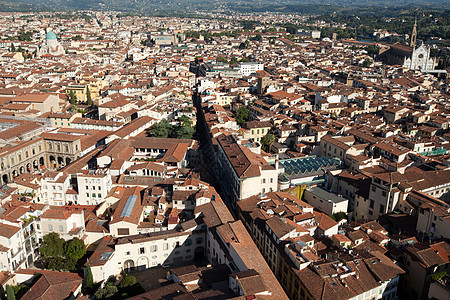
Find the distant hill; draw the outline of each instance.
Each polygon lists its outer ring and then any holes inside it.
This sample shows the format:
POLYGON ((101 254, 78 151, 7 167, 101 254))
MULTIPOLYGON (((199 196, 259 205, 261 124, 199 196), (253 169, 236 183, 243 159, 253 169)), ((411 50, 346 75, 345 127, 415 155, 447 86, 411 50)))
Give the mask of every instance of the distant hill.
POLYGON ((272 0, 165 0, 14 0, 4 1, 0 0, 0 10, 4 11, 19 10, 28 10, 32 9, 41 10, 61 10, 70 9, 81 10, 85 9, 102 10, 113 10, 145 13, 152 12, 167 12, 171 11, 186 12, 194 12, 199 10, 226 9, 249 12, 253 11, 257 12, 268 11, 311 13, 332 12, 339 9, 349 7, 383 7, 402 6, 406 8, 418 7, 431 8, 450 8, 450 2, 447 0, 398 0, 394 1, 390 0, 272 0))

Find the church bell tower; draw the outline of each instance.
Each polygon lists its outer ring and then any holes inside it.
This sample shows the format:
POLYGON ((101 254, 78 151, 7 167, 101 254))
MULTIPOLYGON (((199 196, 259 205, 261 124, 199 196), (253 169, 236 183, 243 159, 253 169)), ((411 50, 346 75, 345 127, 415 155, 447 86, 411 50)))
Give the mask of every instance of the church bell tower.
POLYGON ((410 47, 412 47, 414 49, 416 47, 417 31, 417 18, 415 18, 415 20, 411 36, 410 41, 410 47))

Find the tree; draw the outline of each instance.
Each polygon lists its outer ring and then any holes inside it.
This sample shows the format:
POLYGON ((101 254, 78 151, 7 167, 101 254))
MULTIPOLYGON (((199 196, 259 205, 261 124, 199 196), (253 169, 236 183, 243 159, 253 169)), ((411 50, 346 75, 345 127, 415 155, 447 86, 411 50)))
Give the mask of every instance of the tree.
POLYGON ((77 103, 77 98, 73 90, 72 89, 69 93, 69 95, 70 103, 74 105, 77 103))
POLYGON ((43 241, 39 249, 40 254, 45 258, 59 258, 63 257, 64 253, 64 243, 65 243, 64 239, 60 238, 58 233, 51 233, 49 234, 48 234, 43 237, 43 241))
POLYGON ((247 39, 245 42, 239 43, 241 44, 237 47, 242 50, 242 49, 246 49, 247 48, 249 43, 247 39))
POLYGON ((17 39, 20 41, 32 41, 32 38, 33 32, 29 31, 25 32, 24 30, 20 30, 18 36, 17 34, 17 39))
POLYGON ((338 222, 343 219, 346 219, 347 217, 346 213, 344 212, 339 212, 335 214, 334 215, 334 220, 338 222))
POLYGON ((259 21, 247 20, 242 20, 238 22, 243 26, 244 31, 245 30, 252 30, 256 27, 254 26, 261 23, 259 21))
POLYGON ((216 61, 222 63, 226 63, 228 62, 226 58, 224 56, 220 55, 218 57, 217 55, 216 61))
POLYGON ((372 63, 370 59, 366 59, 362 62, 361 66, 364 67, 369 67, 371 64, 372 63))
POLYGON ((431 277, 431 279, 435 281, 439 281, 443 278, 447 276, 447 273, 444 271, 441 272, 432 274, 431 277))
POLYGON ((6 288, 7 300, 14 300, 16 299, 14 291, 12 287, 13 286, 7 285, 6 284, 6 288))
POLYGON ((118 292, 118 288, 116 286, 106 285, 105 287, 98 290, 97 291, 95 294, 95 298, 98 299, 103 299, 111 297, 118 292))
POLYGON ((47 269, 56 270, 67 270, 66 264, 64 259, 59 257, 58 258, 54 257, 48 258, 47 269))
POLYGON ((90 265, 88 264, 86 268, 86 275, 83 288, 85 293, 91 292, 94 285, 94 283, 92 271, 90 265))
POLYGON ((87 105, 92 106, 94 104, 91 97, 91 94, 89 86, 87 86, 86 93, 87 105))
POLYGON ((75 238, 65 243, 65 255, 67 259, 70 259, 76 262, 84 256, 86 252, 86 246, 83 241, 77 238, 75 238))
POLYGON ((136 284, 136 278, 134 277, 135 276, 127 275, 119 282, 118 286, 120 289, 130 287, 136 284))
POLYGON ((56 233, 51 233, 44 236, 43 241, 39 250, 43 258, 43 262, 46 268, 54 270, 67 270, 72 271, 76 269, 77 263, 86 253, 86 248, 83 242, 76 238, 66 242, 56 233))
POLYGON ((74 42, 75 41, 78 41, 83 39, 81 35, 77 35, 73 37, 74 42))
POLYGON ((238 62, 238 61, 237 57, 233 56, 232 58, 231 56, 230 63, 230 64, 234 64, 238 62))
POLYGON ((241 126, 247 121, 248 121, 249 116, 249 112, 247 107, 243 105, 239 107, 237 112, 235 116, 235 119, 237 123, 241 126))
POLYGON ((253 38, 257 41, 262 41, 262 37, 261 34, 256 34, 255 38, 253 38))
POLYGON ((448 57, 445 53, 442 57, 442 59, 439 59, 439 62, 437 68, 440 69, 446 69, 449 65, 450 67, 450 63, 449 56, 448 57))
POLYGON ((183 126, 190 126, 188 127, 192 126, 192 121, 188 116, 184 115, 182 115, 178 120, 180 121, 183 126))
POLYGON ((193 127, 187 126, 180 126, 175 132, 175 137, 181 139, 192 139, 195 133, 195 129, 193 127))
POLYGON ((154 124, 152 128, 149 131, 152 137, 167 138, 172 131, 172 125, 165 119, 160 122, 156 124, 154 124))
POLYGON ((271 145, 275 142, 275 136, 273 134, 269 133, 268 132, 261 140, 261 145, 263 150, 267 152, 271 151, 270 150, 271 145))
POLYGON ((13 43, 11 43, 11 47, 9 48, 11 48, 11 52, 15 52, 16 51, 15 47, 13 43))
POLYGON ((370 45, 365 48, 365 49, 368 53, 370 55, 374 55, 378 54, 378 50, 379 51, 377 47, 374 45, 370 45))

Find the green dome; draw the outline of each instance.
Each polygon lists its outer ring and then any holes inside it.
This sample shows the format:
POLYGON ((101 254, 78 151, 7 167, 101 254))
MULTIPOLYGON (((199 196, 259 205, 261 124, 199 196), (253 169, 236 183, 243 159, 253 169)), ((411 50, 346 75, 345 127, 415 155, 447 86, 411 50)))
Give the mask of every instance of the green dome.
POLYGON ((47 31, 49 32, 46 34, 46 40, 56 40, 57 38, 55 34, 51 31, 47 31))

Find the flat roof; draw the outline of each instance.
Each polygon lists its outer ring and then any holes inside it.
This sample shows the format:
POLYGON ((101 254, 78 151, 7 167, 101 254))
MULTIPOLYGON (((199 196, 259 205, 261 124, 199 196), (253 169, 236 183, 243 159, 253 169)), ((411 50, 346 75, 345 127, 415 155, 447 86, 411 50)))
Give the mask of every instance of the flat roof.
POLYGON ((335 203, 339 203, 344 201, 348 201, 348 199, 346 199, 335 194, 331 193, 320 187, 316 187, 311 187, 306 190, 317 196, 325 200, 331 200, 331 202, 335 203))

